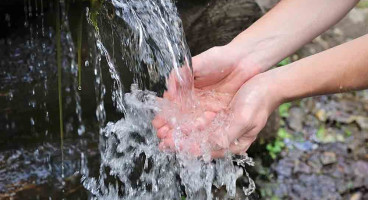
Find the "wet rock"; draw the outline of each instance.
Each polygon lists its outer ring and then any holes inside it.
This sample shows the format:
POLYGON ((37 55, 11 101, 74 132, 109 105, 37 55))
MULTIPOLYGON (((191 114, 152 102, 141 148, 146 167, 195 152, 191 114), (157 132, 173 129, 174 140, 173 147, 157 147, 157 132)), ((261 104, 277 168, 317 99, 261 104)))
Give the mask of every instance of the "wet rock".
POLYGON ((292 107, 289 111, 288 123, 290 127, 291 128, 296 131, 299 132, 301 132, 303 129, 303 122, 305 118, 305 113, 301 108, 297 107, 292 107))
POLYGON ((336 154, 333 152, 324 152, 321 156, 320 158, 323 165, 327 165, 335 163, 337 161, 336 158, 336 154))

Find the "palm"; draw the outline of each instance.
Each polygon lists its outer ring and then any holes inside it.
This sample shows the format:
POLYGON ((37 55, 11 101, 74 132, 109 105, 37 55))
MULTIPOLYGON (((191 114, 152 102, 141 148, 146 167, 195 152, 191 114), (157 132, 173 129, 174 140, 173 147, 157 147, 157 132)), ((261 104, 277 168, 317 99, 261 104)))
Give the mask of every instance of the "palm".
MULTIPOLYGON (((172 127, 179 127, 187 133, 192 133, 205 128, 210 129, 209 124, 217 117, 218 113, 223 112, 229 105, 234 96, 243 83, 256 74, 255 70, 250 70, 254 67, 245 65, 240 66, 224 55, 219 48, 213 48, 193 58, 194 84, 194 92, 195 100, 199 102, 196 106, 192 106, 192 101, 191 97, 182 97, 178 98, 177 83, 174 78, 170 78, 168 84, 168 90, 164 95, 164 101, 169 100, 176 108, 177 112, 167 112, 174 109, 169 108, 165 102, 165 109, 154 119, 153 124, 157 130, 158 137, 162 139, 161 148, 167 147, 171 149, 175 149, 172 127), (181 120, 170 121, 170 119, 176 119, 181 115, 181 120)), ((218 144, 223 142, 213 141, 218 144)), ((193 153, 198 154, 198 152, 193 153)))

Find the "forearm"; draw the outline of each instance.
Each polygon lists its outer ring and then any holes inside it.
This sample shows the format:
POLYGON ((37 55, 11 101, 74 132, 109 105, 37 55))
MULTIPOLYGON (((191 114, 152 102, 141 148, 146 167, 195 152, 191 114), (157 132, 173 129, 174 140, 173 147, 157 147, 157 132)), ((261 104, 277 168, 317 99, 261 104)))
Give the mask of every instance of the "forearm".
POLYGON ((269 85, 272 89, 273 92, 281 102, 289 101, 301 98, 317 95, 344 92, 368 88, 368 35, 366 35, 357 39, 326 51, 295 62, 286 66, 274 69, 264 73, 264 75, 270 80, 269 85))
POLYGON ((251 59, 262 67, 262 71, 265 71, 283 59, 291 54, 336 23, 347 14, 359 0, 283 0, 264 16, 246 30, 237 36, 229 45, 238 52, 238 59, 251 59))

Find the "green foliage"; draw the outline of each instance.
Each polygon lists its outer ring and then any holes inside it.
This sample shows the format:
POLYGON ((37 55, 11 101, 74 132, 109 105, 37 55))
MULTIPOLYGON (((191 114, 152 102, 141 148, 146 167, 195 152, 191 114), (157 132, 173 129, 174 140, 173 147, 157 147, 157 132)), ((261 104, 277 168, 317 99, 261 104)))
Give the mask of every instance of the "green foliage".
POLYGON ((186 197, 185 196, 181 196, 181 200, 186 200, 186 197))
POLYGON ((282 151, 285 146, 285 143, 282 141, 287 138, 292 138, 292 135, 285 130, 287 129, 281 128, 280 128, 277 133, 277 136, 275 140, 271 143, 267 144, 266 148, 269 153, 270 156, 274 159, 276 158, 278 154, 282 151))
POLYGON ((291 63, 291 61, 290 57, 288 57, 286 58, 277 64, 277 66, 283 66, 291 63))
POLYGON ((268 151, 270 156, 274 159, 278 156, 276 155, 279 154, 285 146, 284 142, 279 138, 276 138, 276 140, 274 142, 267 145, 266 148, 268 151))
POLYGON ((279 106, 279 114, 281 117, 285 117, 285 118, 289 116, 289 113, 288 113, 290 106, 291 108, 291 103, 285 103, 279 106))
POLYGON ((279 129, 277 134, 279 138, 283 139, 287 138, 291 138, 293 136, 291 134, 287 132, 284 128, 281 128, 279 129))

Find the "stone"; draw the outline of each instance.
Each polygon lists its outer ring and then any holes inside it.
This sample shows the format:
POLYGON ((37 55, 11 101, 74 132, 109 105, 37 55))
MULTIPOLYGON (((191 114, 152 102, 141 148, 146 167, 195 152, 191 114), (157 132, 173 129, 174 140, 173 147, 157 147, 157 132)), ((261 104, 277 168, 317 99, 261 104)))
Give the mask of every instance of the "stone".
POLYGON ((299 107, 292 107, 289 111, 288 123, 290 127, 291 128, 296 131, 299 132, 301 132, 303 129, 303 122, 305 119, 305 112, 299 107))
POLYGON ((327 115, 325 110, 321 109, 322 110, 318 110, 315 115, 316 115, 316 116, 320 121, 325 122, 327 119, 327 115))
POLYGON ((318 155, 315 154, 313 155, 308 159, 307 163, 311 168, 313 172, 319 173, 321 171, 322 167, 322 165, 320 159, 319 160, 318 155))
POLYGON ((368 162, 362 161, 360 160, 354 163, 353 164, 354 174, 358 176, 367 177, 368 175, 368 162))
POLYGON ((304 124, 307 126, 318 128, 320 126, 320 122, 319 121, 314 115, 308 114, 306 117, 304 124))
POLYGON ((294 165, 294 161, 290 159, 284 159, 280 160, 276 167, 275 168, 275 169, 277 173, 278 174, 285 177, 290 177, 292 174, 292 168, 294 165))
POLYGON ((303 162, 299 162, 295 165, 294 169, 294 173, 299 173, 297 172, 308 174, 312 173, 311 172, 311 167, 306 164, 303 162))
POLYGON ((323 165, 327 165, 335 163, 337 161, 336 156, 337 155, 333 152, 324 152, 320 157, 321 161, 323 165))
POLYGON ((367 117, 359 116, 355 118, 356 123, 358 124, 361 129, 368 130, 368 119, 367 117))

